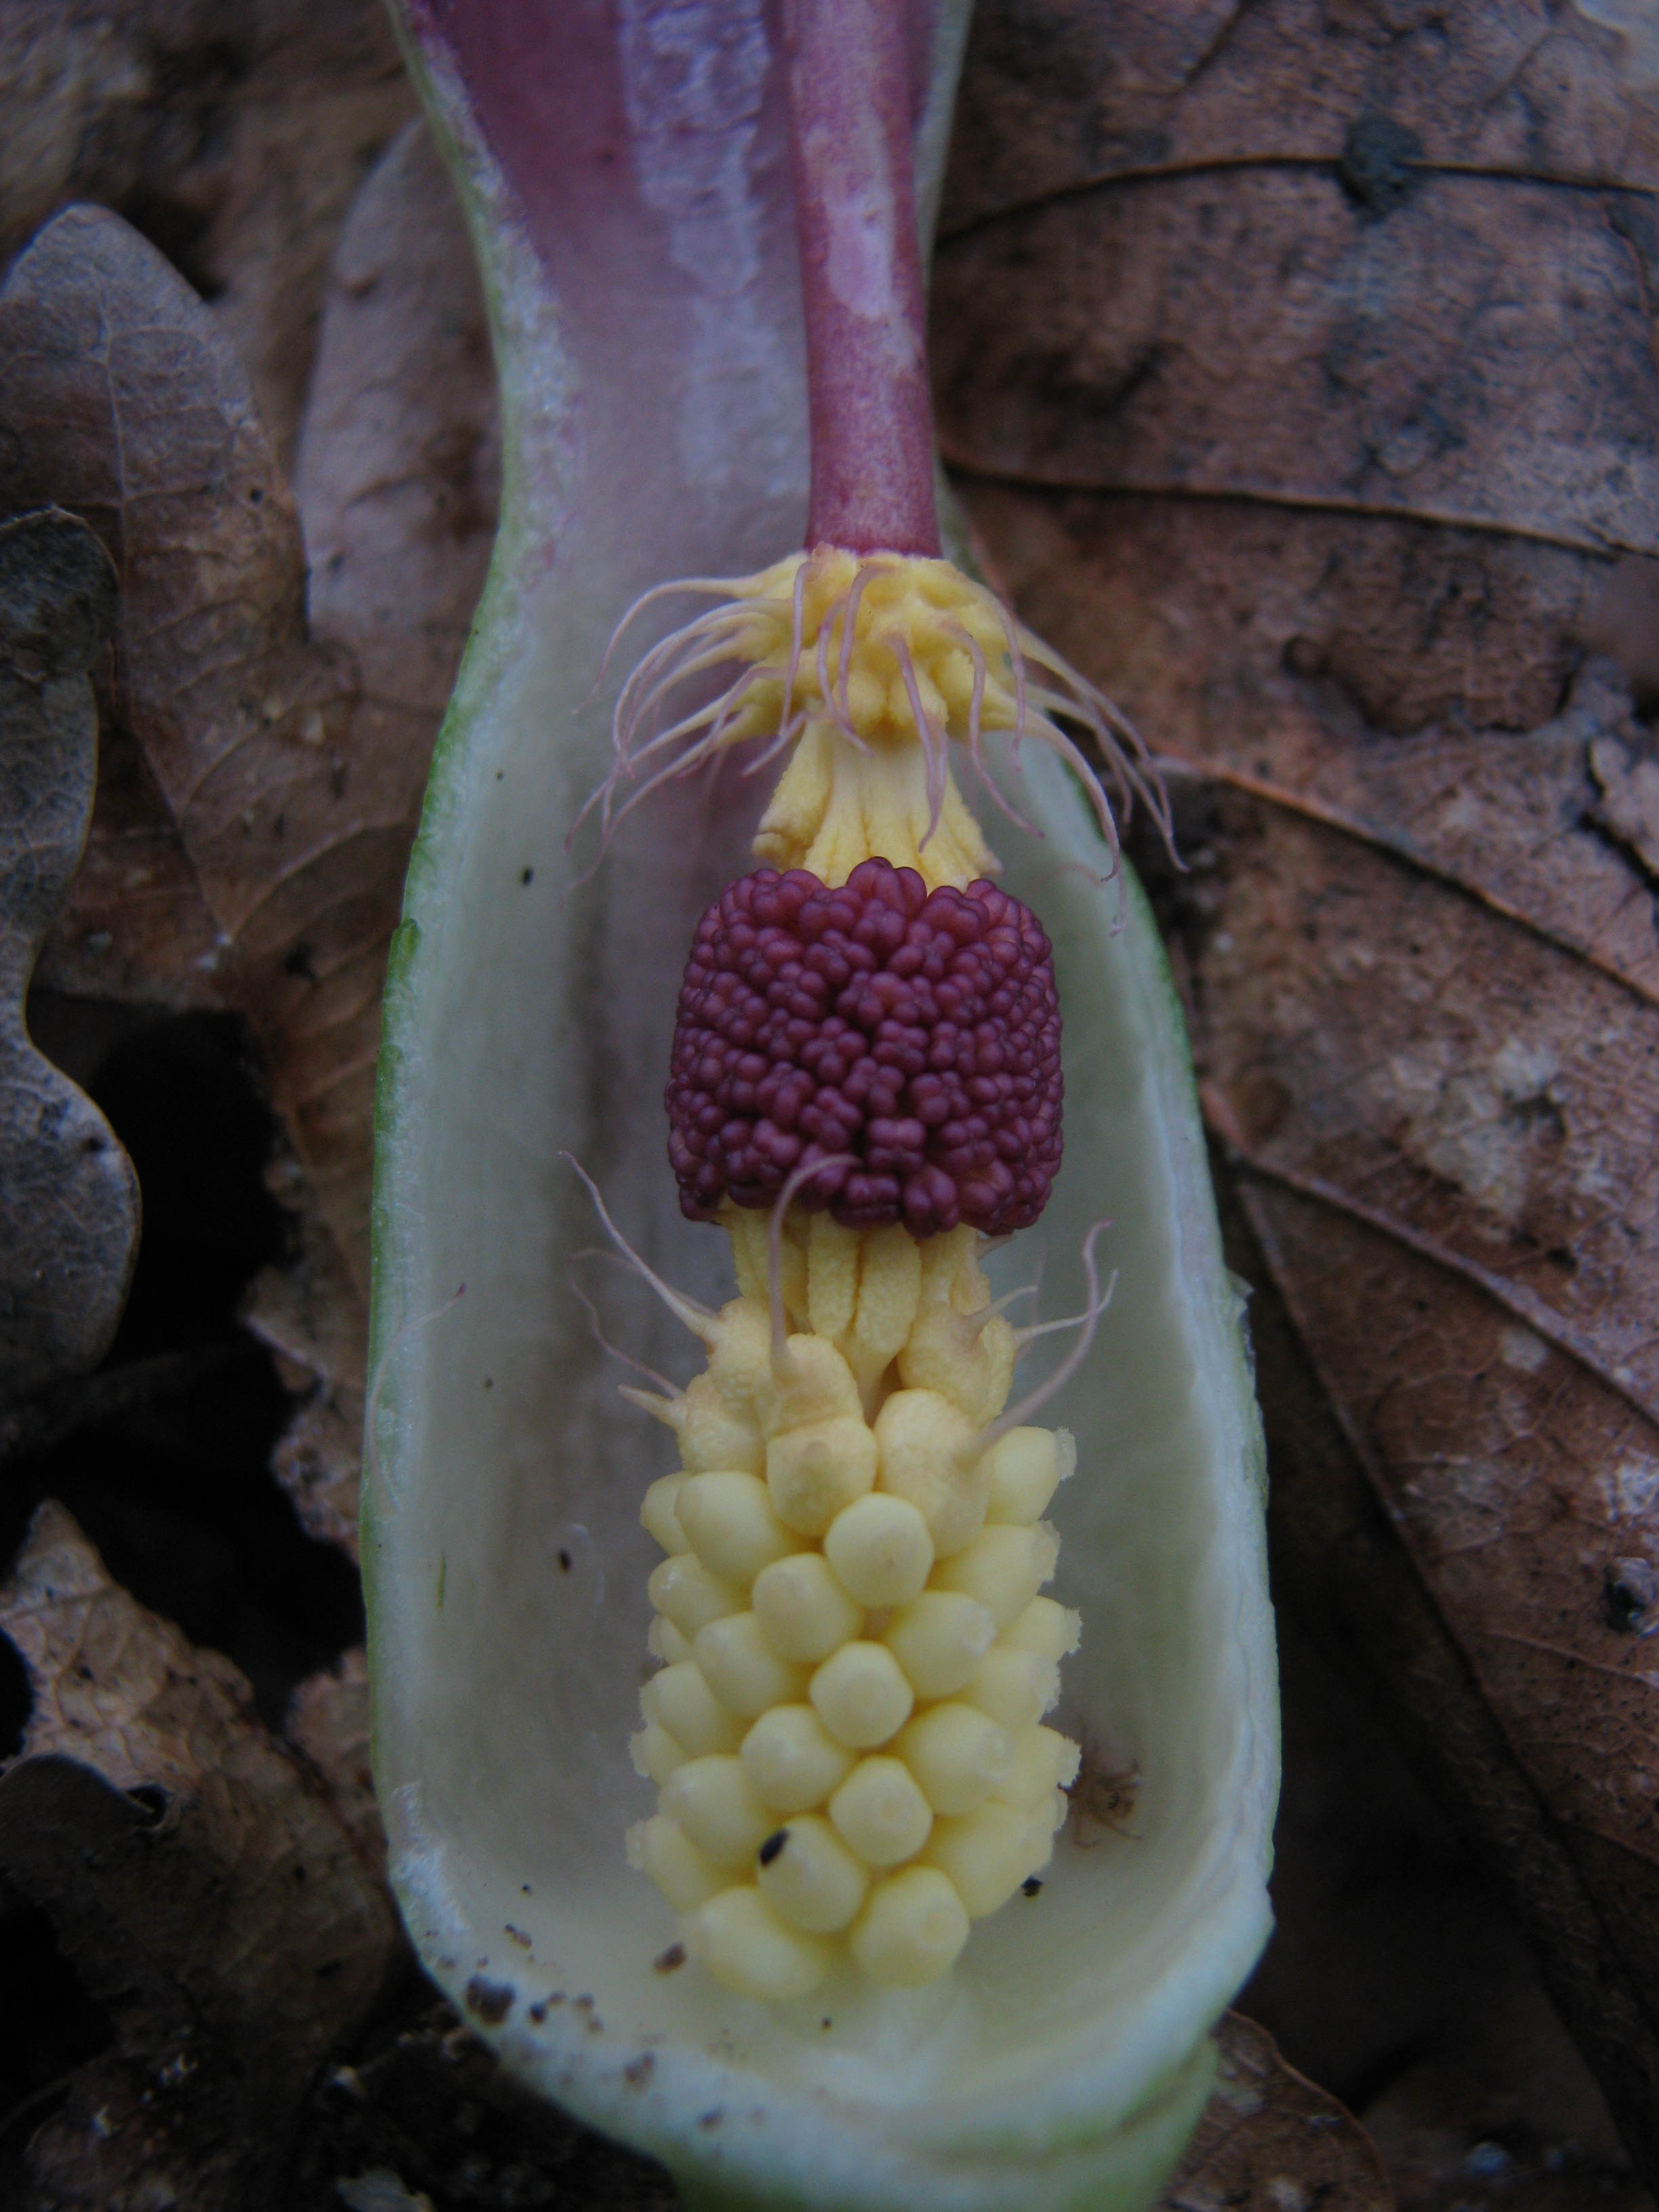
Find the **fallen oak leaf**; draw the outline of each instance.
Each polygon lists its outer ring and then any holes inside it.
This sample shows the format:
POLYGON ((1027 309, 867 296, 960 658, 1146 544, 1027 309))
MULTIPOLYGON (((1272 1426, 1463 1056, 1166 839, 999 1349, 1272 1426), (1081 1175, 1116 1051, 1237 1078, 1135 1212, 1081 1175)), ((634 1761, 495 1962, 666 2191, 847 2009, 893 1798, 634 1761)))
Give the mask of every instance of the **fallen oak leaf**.
MULTIPOLYGON (((301 1172, 283 1194, 301 1217, 300 1280, 261 1286, 251 1320, 307 1392, 297 1427, 278 1457, 309 1528, 351 1548, 359 1446, 373 1085, 380 981, 444 683, 487 549, 489 463, 482 459, 478 513, 464 531, 440 527, 418 590, 397 601, 398 617, 424 640, 425 690, 361 711, 355 664, 343 647, 307 635, 303 552, 295 509, 252 410, 246 379, 208 313, 161 258, 113 216, 78 209, 59 216, 17 263, 0 298, 0 356, 6 372, 4 482, 48 484, 107 536, 125 579, 110 752, 125 758, 106 842, 94 850, 106 862, 58 937, 82 951, 51 975, 60 987, 106 989, 82 949, 102 943, 126 993, 244 1011, 301 1172), (160 859, 163 889, 132 884, 136 842, 140 874, 160 859), (131 973, 133 936, 152 957, 149 972, 131 973)), ((319 474, 361 493, 382 471, 418 478, 422 456, 389 453, 383 394, 379 422, 347 421, 353 470, 331 470, 342 441, 325 423, 312 443, 319 474)), ((348 498, 338 513, 357 532, 350 581, 386 602, 410 523, 407 495, 367 529, 348 498)), ((453 313, 454 284, 437 298, 404 300, 404 388, 423 374, 422 337, 453 313)), ((375 629, 380 672, 398 657, 397 623, 375 629)), ((453 427, 441 410, 432 436, 453 471, 453 427)), ((435 171, 424 183, 435 237, 445 234, 435 171)), ((488 410, 473 442, 488 447, 488 410)))
POLYGON ((213 979, 222 1000, 243 1006, 264 1051, 271 1092, 343 1250, 354 1255, 365 1226, 351 1145, 330 1142, 353 1118, 339 1091, 371 1083, 379 963, 394 905, 415 776, 400 763, 358 762, 343 750, 357 684, 343 655, 310 645, 304 630, 302 548, 292 503, 253 411, 244 373, 187 285, 118 217, 78 208, 57 217, 15 265, 0 297, 9 483, 49 483, 105 538, 121 577, 123 600, 115 684, 117 714, 150 765, 220 944, 213 979))
POLYGON ((20 1756, 0 1778, 0 1875, 46 1911, 88 1994, 112 2016, 118 2045, 76 2076, 65 2112, 38 2136, 31 2154, 62 2203, 103 2205, 144 2173, 189 2183, 179 2201, 204 2207, 240 2202, 318 2065, 374 1998, 397 1948, 396 1920, 379 1875, 301 1765, 257 1720, 248 1685, 228 1660, 193 1647, 110 1580, 97 1554, 60 1506, 40 1508, 11 1580, 0 1593, 0 1629, 24 1660, 33 1702, 20 1756))
POLYGON ((353 739, 373 752, 425 761, 449 699, 495 538, 501 475, 496 392, 483 295, 460 210, 426 123, 416 117, 406 125, 362 183, 340 236, 322 307, 314 368, 301 430, 293 484, 311 569, 307 611, 313 636, 338 641, 352 653, 362 682, 353 739))
POLYGON ((1462 11, 1454 39, 1433 10, 1332 14, 1308 0, 1244 8, 1236 0, 1204 0, 1175 11, 1117 0, 1110 6, 1036 9, 1002 3, 976 18, 947 184, 946 229, 1120 178, 1139 180, 1216 167, 1304 166, 1334 176, 1367 215, 1437 170, 1489 175, 1545 174, 1564 185, 1595 185, 1622 172, 1647 185, 1659 181, 1659 118, 1641 99, 1639 55, 1616 19, 1638 26, 1641 10, 1584 4, 1557 21, 1542 8, 1511 7, 1462 11))
POLYGON ((114 622, 114 576, 98 540, 70 514, 47 510, 0 523, 0 1403, 7 1403, 96 1366, 114 1337, 136 1261, 140 1198, 132 1164, 94 1104, 30 1043, 23 1005, 40 945, 64 899, 82 849, 93 801, 97 727, 89 671, 114 622))
POLYGON ((1354 720, 1350 744, 1334 749, 1328 737, 1344 720, 1340 705, 1326 697, 1319 722, 1292 710, 1279 720, 1265 750, 1253 745, 1249 765, 1231 757, 1164 758, 1167 773, 1238 792, 1391 854, 1659 1004, 1659 933, 1626 854, 1654 872, 1654 769, 1623 678, 1611 662, 1591 656, 1577 670, 1558 712, 1524 732, 1471 730, 1454 720, 1401 733, 1386 748, 1364 744, 1364 725, 1354 720))
POLYGON ((1393 2212, 1394 2198, 1379 2154, 1363 2127, 1336 2100, 1285 2063, 1267 2032, 1239 2013, 1229 2012, 1216 2031, 1219 2054, 1217 2083, 1182 2162, 1158 2199, 1162 2212, 1302 2212, 1329 2202, 1346 2212, 1393 2212))
POLYGON ((1466 1831, 1523 1914, 1635 2155, 1659 2172, 1659 1838, 1648 1782, 1654 1684, 1610 1580, 1659 1548, 1654 1253, 1654 890, 1635 835, 1644 738, 1605 666, 1579 668, 1584 614, 1616 549, 1659 544, 1646 197, 1656 178, 1650 95, 1628 76, 1629 43, 1584 18, 1522 6, 1461 10, 1395 33, 1294 1, 1206 17, 1212 41, 1117 17, 1111 71, 1079 69, 1079 43, 1106 37, 1068 17, 1036 67, 1008 8, 983 21, 968 109, 1019 115, 1032 168, 1005 162, 1006 199, 978 180, 936 286, 948 448, 982 532, 1026 614, 1188 765, 1183 841, 1192 877, 1167 887, 1214 1127, 1231 1147, 1255 1249, 1234 1261, 1273 1284, 1291 1326, 1261 1376, 1280 1478, 1300 1501, 1275 1516, 1298 1588, 1346 1594, 1327 1626, 1359 1641, 1466 1831), (1410 1547, 1422 1608, 1381 1608, 1387 1525, 1339 1532, 1305 1509, 1348 1453, 1410 1547), (1315 1450, 1285 1412, 1298 1355, 1330 1418, 1315 1450), (1419 141, 1394 188, 1358 157, 1382 147, 1379 118, 1419 141))
POLYGON ((364 170, 410 115, 412 101, 383 12, 366 0, 208 0, 181 9, 170 0, 125 0, 118 9, 79 0, 11 0, 0 23, 0 266, 65 204, 92 201, 118 211, 165 252, 198 292, 247 368, 264 422, 283 459, 290 455, 309 376, 315 322, 334 242, 364 170))
POLYGON ((283 1726, 284 1741, 306 1759, 320 1782, 335 1812, 351 1833, 368 1863, 378 1868, 386 1861, 386 1840, 374 1795, 370 1761, 370 1718, 367 1657, 362 1645, 350 1647, 334 1665, 302 1680, 295 1691, 283 1726))
MULTIPOLYGON (((493 544, 499 471, 495 383, 477 273, 454 197, 423 122, 410 124, 365 180, 343 233, 323 312, 313 386, 302 426, 295 491, 312 568, 308 609, 313 634, 350 652, 362 680, 350 731, 352 751, 425 764, 447 703, 493 544)), ((276 1451, 274 1467, 308 1532, 355 1554, 367 1342, 366 1313, 336 1243, 314 1218, 304 1177, 287 1161, 273 1166, 272 1188, 295 1218, 295 1249, 282 1265, 262 1271, 244 1309, 246 1323, 272 1351, 300 1404, 276 1451)))
MULTIPOLYGON (((594 2134, 515 2081, 485 2045, 422 1990, 419 2007, 393 2040, 377 2033, 371 2049, 320 2083, 306 2102, 285 2212, 324 2212, 342 2202, 342 2191, 392 2175, 409 2199, 517 2205, 558 2204, 566 2212, 671 2212, 679 2199, 662 2167, 594 2134)), ((569 2000, 550 1990, 541 2002, 556 2007, 569 2000)))
POLYGON ((1598 735, 1589 746, 1589 769, 1601 793, 1601 803, 1587 817, 1632 855, 1650 884, 1659 888, 1659 763, 1656 763, 1650 740, 1638 737, 1628 746, 1620 742, 1620 734, 1598 735))
POLYGON ((82 894, 49 945, 45 976, 61 989, 246 1010, 295 1150, 273 1165, 279 1196, 296 1218, 295 1256, 256 1285, 246 1316, 301 1399, 275 1463, 310 1533, 355 1550, 365 1333, 362 1307, 374 1057, 384 959, 428 755, 492 539, 495 491, 494 397, 476 274, 447 181, 417 125, 365 183, 331 293, 304 442, 307 520, 318 565, 310 643, 301 610, 305 562, 294 507, 250 410, 245 382, 204 308, 115 219, 84 210, 58 219, 15 270, 0 309, 0 351, 13 346, 15 470, 53 481, 114 535, 113 457, 170 486, 167 501, 119 510, 122 550, 148 587, 148 605, 133 609, 82 894), (228 601, 245 612, 214 679, 181 691, 152 631, 157 607, 204 630, 228 601), (70 325, 94 297, 118 333, 123 313, 150 335, 125 392, 76 356, 70 325), (170 337, 166 368, 183 390, 217 392, 180 433, 146 398, 143 379, 156 365, 157 322, 170 337), (79 381, 83 415, 63 429, 55 360, 79 381), (321 694, 273 723, 270 710, 295 678, 321 694), (228 573, 210 575, 191 550, 205 541, 228 557, 228 573), (370 679, 361 694, 354 650, 370 679))

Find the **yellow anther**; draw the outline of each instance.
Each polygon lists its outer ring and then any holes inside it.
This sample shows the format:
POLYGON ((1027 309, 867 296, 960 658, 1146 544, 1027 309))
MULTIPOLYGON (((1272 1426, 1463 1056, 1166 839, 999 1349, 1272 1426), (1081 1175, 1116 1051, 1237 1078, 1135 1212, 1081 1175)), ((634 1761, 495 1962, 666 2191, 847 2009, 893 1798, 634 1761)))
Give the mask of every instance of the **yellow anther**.
POLYGON ((969 1454, 977 1425, 941 1394, 927 1389, 903 1389, 890 1395, 877 1418, 873 1431, 879 1453, 881 1487, 912 1503, 922 1515, 939 1560, 947 1560, 972 1541, 982 1526, 990 1477, 969 1454))
POLYGON ((764 1441, 757 1422, 733 1412, 722 1395, 711 1372, 699 1375, 676 1399, 665 1401, 652 1393, 630 1390, 625 1394, 672 1428, 678 1438, 684 1468, 690 1473, 724 1468, 759 1474, 763 1465, 764 1441))
POLYGON ((1018 1344, 1013 1329, 1002 1316, 965 1317, 946 1303, 924 1300, 908 1341, 896 1358, 899 1376, 907 1387, 933 1390, 951 1401, 975 1431, 988 1426, 1002 1409, 1010 1391, 1018 1344))
POLYGON ((757 1402, 769 1386, 769 1321, 763 1304, 742 1297, 729 1303, 714 1319, 708 1338, 708 1376, 728 1415, 741 1426, 762 1427, 757 1402))
POLYGON ((806 1315, 811 1331, 835 1343, 844 1340, 851 1331, 859 1304, 865 1239, 860 1231, 842 1226, 826 1211, 808 1217, 805 1296, 806 1315))
POLYGON ((902 1224, 895 1224, 860 1233, 861 1266, 859 1280, 857 1311, 847 1354, 854 1370, 874 1364, 877 1374, 902 1351, 910 1334, 919 1305, 922 1273, 921 1249, 902 1224))
POLYGON ((808 1425, 849 1418, 862 1423, 862 1403, 858 1387, 843 1355, 823 1337, 802 1332, 787 1339, 785 1371, 775 1376, 769 1359, 764 1378, 756 1389, 755 1402, 763 1431, 769 1442, 808 1425))
POLYGON ((918 872, 930 890, 947 884, 959 888, 1001 869, 946 769, 936 813, 927 757, 918 745, 860 754, 829 723, 811 725, 778 784, 753 842, 756 859, 779 870, 803 867, 832 887, 844 883, 855 867, 873 854, 918 872))

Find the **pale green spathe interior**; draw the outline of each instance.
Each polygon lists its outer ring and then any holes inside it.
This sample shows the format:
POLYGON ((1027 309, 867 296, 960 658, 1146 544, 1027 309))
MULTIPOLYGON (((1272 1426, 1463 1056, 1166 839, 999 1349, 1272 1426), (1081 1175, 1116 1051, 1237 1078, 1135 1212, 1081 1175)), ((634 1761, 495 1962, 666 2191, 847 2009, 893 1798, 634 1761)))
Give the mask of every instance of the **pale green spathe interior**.
MULTIPOLYGON (((719 489, 660 469, 592 477, 629 434, 599 389, 605 337, 556 300, 465 131, 454 88, 438 85, 492 283, 508 415, 507 520, 460 686, 441 743, 386 999, 375 1251, 378 1464, 365 1516, 377 1765, 398 1893, 422 1957, 458 2000, 480 1982, 513 1996, 490 2033, 515 2069, 588 2119, 666 2160, 689 2201, 906 2208, 1138 2204, 1156 2189, 1203 2101, 1212 2063, 1206 2033, 1261 1949, 1278 1758, 1273 1650, 1261 1531, 1261 1451, 1235 1292, 1222 1265, 1182 1024, 1152 922, 1134 887, 1098 886, 1103 854, 1066 771, 1030 747, 1020 800, 1047 842, 1002 830, 1006 885, 1038 909, 1054 940, 1066 1024, 1066 1162, 1049 1212, 997 1264, 1010 1286, 1044 1253, 1044 1312, 1080 1307, 1082 1234, 1098 1218, 1118 1289, 1086 1364, 1041 1418, 1076 1432, 1080 1468, 1052 1509, 1064 1540, 1054 1594, 1085 1612, 1084 1649, 1066 1664, 1060 1721, 1144 1776, 1130 1835, 1061 1841, 1041 1893, 981 1924, 950 1977, 915 1994, 832 1983, 795 2006, 768 2009, 729 1996, 695 1969, 658 1973, 673 1916, 623 1857, 623 1832, 654 1797, 629 1766, 655 1549, 636 1520, 645 1484, 676 1463, 666 1432, 626 1405, 568 1282, 570 1255, 597 1240, 591 1206, 560 1152, 579 1156, 637 1249, 675 1284, 718 1303, 732 1287, 725 1239, 679 1218, 659 1100, 679 972, 696 915, 747 858, 763 791, 732 775, 663 793, 580 887, 562 840, 605 762, 605 697, 580 714, 611 623, 636 589, 679 571, 739 572, 786 549, 798 532, 805 465, 799 436, 735 443, 719 489)), ((583 1267, 621 1348, 682 1381, 701 1364, 696 1348, 636 1282, 583 1267)), ((688 454, 721 432, 718 383, 667 392, 688 454)), ((747 342, 799 367, 790 301, 754 301, 778 320, 747 342)))

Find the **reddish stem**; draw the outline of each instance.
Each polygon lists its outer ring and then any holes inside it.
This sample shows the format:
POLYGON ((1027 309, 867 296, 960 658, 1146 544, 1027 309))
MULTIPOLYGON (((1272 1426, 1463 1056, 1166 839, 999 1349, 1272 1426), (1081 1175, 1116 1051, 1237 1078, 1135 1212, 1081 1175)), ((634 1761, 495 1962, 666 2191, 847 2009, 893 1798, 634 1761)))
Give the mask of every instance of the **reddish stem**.
POLYGON ((902 0, 786 0, 793 176, 805 322, 811 446, 807 547, 829 543, 858 554, 879 550, 936 556, 940 549, 933 491, 932 418, 925 356, 924 294, 916 229, 908 59, 902 0))

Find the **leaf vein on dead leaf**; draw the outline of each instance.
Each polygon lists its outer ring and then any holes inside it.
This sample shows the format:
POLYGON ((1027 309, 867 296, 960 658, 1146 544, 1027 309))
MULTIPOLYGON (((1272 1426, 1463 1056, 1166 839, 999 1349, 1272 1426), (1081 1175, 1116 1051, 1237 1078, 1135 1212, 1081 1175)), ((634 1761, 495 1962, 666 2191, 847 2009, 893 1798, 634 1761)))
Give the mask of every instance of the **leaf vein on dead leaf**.
MULTIPOLYGON (((1157 763, 1163 773, 1220 785, 1351 838, 1383 854, 1515 925, 1543 943, 1580 960, 1649 1006, 1659 1007, 1659 992, 1605 957, 1581 939, 1553 929, 1541 919, 1437 860, 1409 838, 1365 822, 1310 793, 1299 792, 1228 763, 1164 753, 1157 763)), ((1647 895, 1633 884, 1627 898, 1640 902, 1647 895)))
POLYGON ((1659 1411, 1631 1382, 1621 1379, 1575 1329, 1527 1286, 1509 1281, 1391 1214, 1355 1198, 1323 1178, 1263 1159, 1240 1146, 1224 1109, 1218 1109, 1212 1091, 1204 1100, 1206 1122, 1227 1147, 1233 1164, 1242 1173, 1278 1184, 1372 1229, 1474 1285, 1588 1372, 1651 1425, 1659 1429, 1659 1411))
MULTIPOLYGON (((1269 172, 1337 174, 1341 149, 1326 153, 1243 153, 1173 161, 1133 164, 1099 172, 1044 191, 1012 199, 939 234, 940 252, 1003 225, 1060 206, 1075 204, 1123 187, 1230 174, 1269 172)), ((1588 196, 1613 195, 1644 202, 1659 198, 1655 187, 1601 175, 1542 173, 1512 165, 1465 163, 1439 158, 1409 161, 1402 165, 1418 179, 1444 179, 1505 184, 1588 196)))
POLYGON ((1648 1670, 1615 1666, 1607 1662, 1596 1660, 1582 1652, 1520 1632, 1486 1626, 1476 1622, 1471 1624, 1472 1633, 1484 1639, 1518 1645, 1599 1673, 1608 1674, 1621 1681, 1632 1682, 1648 1692, 1659 1692, 1659 1680, 1648 1670))
POLYGON ((1187 478, 1139 477, 1125 471, 1103 479, 1100 474, 1025 466, 994 465, 969 455, 943 428, 939 439, 940 455, 951 475, 1003 488, 1217 505, 1417 525, 1530 544, 1583 555, 1652 556, 1654 546, 1600 530, 1563 533, 1471 511, 1442 510, 1417 502, 1371 501, 1243 484, 1204 485, 1187 478))

